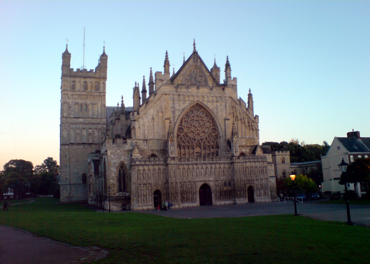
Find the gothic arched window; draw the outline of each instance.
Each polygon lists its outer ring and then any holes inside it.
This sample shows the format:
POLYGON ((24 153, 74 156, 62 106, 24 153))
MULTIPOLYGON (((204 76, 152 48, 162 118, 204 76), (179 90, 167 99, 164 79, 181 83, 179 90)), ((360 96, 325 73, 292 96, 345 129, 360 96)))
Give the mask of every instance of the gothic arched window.
POLYGON ((181 120, 177 130, 177 143, 178 155, 181 157, 207 157, 218 156, 218 152, 219 148, 218 139, 219 133, 215 121, 208 111, 204 107, 199 104, 193 105, 181 120))
POLYGON ((83 90, 86 91, 87 91, 88 87, 87 89, 87 84, 86 80, 83 84, 83 90))
POLYGON ((99 83, 97 81, 95 84, 95 91, 99 91, 99 83))
POLYGON ((75 90, 76 88, 75 81, 73 81, 72 84, 71 90, 75 90))
POLYGON ((119 170, 118 179, 118 192, 126 192, 126 180, 125 171, 123 165, 121 165, 119 170))

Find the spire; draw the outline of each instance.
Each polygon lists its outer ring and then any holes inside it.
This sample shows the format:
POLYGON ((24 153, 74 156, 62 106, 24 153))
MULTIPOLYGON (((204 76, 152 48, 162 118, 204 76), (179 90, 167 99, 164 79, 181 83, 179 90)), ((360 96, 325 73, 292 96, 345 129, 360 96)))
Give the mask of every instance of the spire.
POLYGON ((142 102, 145 102, 147 98, 147 93, 145 79, 145 74, 143 77, 143 82, 142 89, 141 94, 142 92, 142 102))
POLYGON ((194 38, 193 45, 193 52, 197 52, 196 49, 196 45, 195 40, 194 38))
POLYGON ((253 96, 251 92, 251 90, 249 87, 248 102, 248 109, 251 110, 252 114, 253 115, 254 115, 254 111, 253 100, 253 96))
POLYGON ((103 47, 103 52, 101 56, 100 55, 101 59, 103 57, 108 57, 105 51, 105 41, 103 47))
POLYGON ((68 50, 68 42, 66 45, 66 49, 63 54, 63 57, 69 56, 70 58, 71 55, 68 50))
POLYGON ((176 75, 175 74, 175 65, 173 65, 173 72, 172 76, 176 75))
POLYGON ((185 63, 185 51, 183 54, 183 63, 185 63))
POLYGON ((164 71, 165 75, 167 72, 169 75, 170 71, 170 65, 168 57, 168 53, 166 50, 164 65, 164 71))
POLYGON ((227 85, 230 79, 231 81, 231 67, 230 65, 228 55, 227 58, 225 65, 225 81, 227 85))
POLYGON ((154 84, 153 77, 152 68, 150 68, 150 74, 148 86, 149 86, 149 97, 154 91, 154 84))
POLYGON ((217 66, 216 61, 216 56, 214 56, 214 64, 212 68, 211 69, 211 73, 213 77, 214 77, 218 84, 219 84, 220 80, 220 68, 217 66))

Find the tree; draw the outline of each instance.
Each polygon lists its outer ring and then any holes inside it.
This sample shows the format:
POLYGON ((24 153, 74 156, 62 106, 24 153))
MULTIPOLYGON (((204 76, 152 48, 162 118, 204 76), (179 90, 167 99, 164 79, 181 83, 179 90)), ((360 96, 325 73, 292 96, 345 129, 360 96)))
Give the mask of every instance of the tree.
POLYGON ((285 183, 288 189, 293 189, 293 185, 295 182, 295 189, 298 190, 302 190, 306 192, 306 193, 315 192, 317 191, 317 187, 316 183, 305 175, 299 174, 301 175, 297 175, 295 180, 293 184, 293 182, 290 177, 289 177, 285 179, 285 183))
POLYGON ((339 183, 343 185, 343 184, 350 183, 355 183, 357 182, 363 184, 361 185, 365 187, 366 192, 366 196, 369 197, 370 193, 369 194, 370 188, 370 158, 367 158, 363 159, 356 159, 355 161, 348 165, 346 173, 342 173, 339 183))
POLYGON ((19 198, 23 198, 25 195, 27 190, 30 186, 30 180, 33 175, 33 166, 32 162, 23 160, 11 160, 4 165, 4 170, 3 175, 5 184, 5 188, 13 188, 15 197, 19 198))
POLYGON ((59 193, 59 185, 57 182, 57 177, 59 173, 60 169, 60 167, 54 159, 50 157, 47 157, 41 165, 37 165, 35 168, 35 174, 39 176, 41 182, 39 186, 39 193, 45 195, 52 194, 56 195, 55 194, 59 193))

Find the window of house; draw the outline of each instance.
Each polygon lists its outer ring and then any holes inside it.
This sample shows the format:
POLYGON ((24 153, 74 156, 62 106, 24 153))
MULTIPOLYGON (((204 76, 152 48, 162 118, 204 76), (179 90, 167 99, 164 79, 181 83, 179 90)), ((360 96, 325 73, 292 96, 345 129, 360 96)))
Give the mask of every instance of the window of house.
POLYGON ((99 83, 97 81, 95 84, 95 91, 99 91, 99 83))
POLYGON ((229 187, 231 187, 231 182, 229 181, 228 185, 229 183, 229 187))
POLYGON ((75 87, 75 82, 73 80, 71 89, 73 90, 77 89, 75 87))
POLYGON ((283 179, 287 178, 286 177, 286 173, 285 170, 282 174, 283 179))
POLYGON ((337 150, 340 150, 340 146, 337 146, 337 150))
POLYGON ((227 185, 226 181, 225 183, 224 181, 224 187, 228 186, 227 185))
POLYGON ((282 157, 281 159, 281 163, 285 163, 285 157, 282 157))
POLYGON ((368 155, 364 155, 364 158, 368 158, 368 155))
POLYGON ((350 155, 350 162, 354 162, 354 158, 353 155, 350 155))
POLYGON ((360 155, 358 155, 358 158, 362 158, 362 156, 360 155))
POLYGON ((84 82, 83 85, 83 90, 86 91, 87 91, 87 82, 84 82))

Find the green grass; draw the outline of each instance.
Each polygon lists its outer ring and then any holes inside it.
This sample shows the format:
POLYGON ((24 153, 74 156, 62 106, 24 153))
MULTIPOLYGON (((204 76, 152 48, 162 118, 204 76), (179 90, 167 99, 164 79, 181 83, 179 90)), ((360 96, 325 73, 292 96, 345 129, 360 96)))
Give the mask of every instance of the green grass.
POLYGON ((0 224, 9 225, 27 230, 38 235, 47 237, 77 246, 97 246, 108 249, 111 254, 97 263, 146 263, 150 262, 161 263, 346 263, 363 263, 368 257, 368 246, 370 242, 370 229, 359 226, 348 226, 343 223, 319 221, 303 217, 296 217, 289 215, 230 218, 198 219, 175 219, 131 212, 121 213, 96 213, 83 206, 74 204, 58 204, 56 199, 49 198, 41 198, 34 203, 22 205, 15 206, 8 212, 0 212, 0 224))

